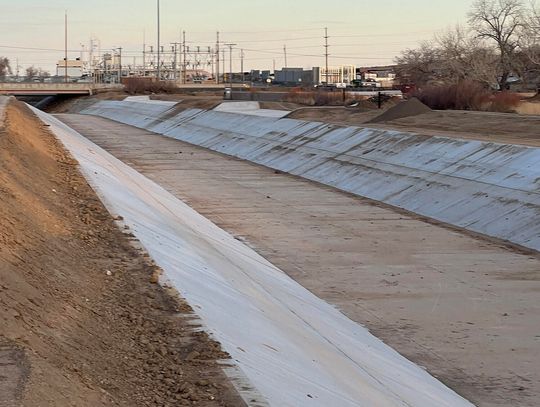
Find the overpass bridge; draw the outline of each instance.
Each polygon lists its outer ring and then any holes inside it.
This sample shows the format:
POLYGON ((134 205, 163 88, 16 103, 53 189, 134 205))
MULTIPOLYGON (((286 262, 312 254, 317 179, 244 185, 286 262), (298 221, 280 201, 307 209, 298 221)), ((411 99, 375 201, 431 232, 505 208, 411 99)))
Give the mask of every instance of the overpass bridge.
POLYGON ((77 83, 17 83, 6 82, 4 83, 0 83, 0 95, 25 96, 47 96, 70 95, 91 95, 100 92, 122 89, 123 85, 113 84, 77 83))

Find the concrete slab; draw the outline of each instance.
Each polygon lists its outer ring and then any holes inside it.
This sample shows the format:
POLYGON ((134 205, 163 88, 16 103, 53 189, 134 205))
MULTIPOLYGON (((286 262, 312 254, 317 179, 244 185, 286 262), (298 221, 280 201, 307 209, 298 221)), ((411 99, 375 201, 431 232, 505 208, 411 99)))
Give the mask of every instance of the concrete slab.
POLYGON ((134 102, 145 103, 161 105, 166 106, 173 106, 181 102, 182 101, 172 101, 154 100, 150 99, 150 96, 144 95, 141 95, 137 96, 128 96, 123 100, 126 102, 134 102))
POLYGON ((315 294, 333 304, 352 319, 365 325, 377 336, 479 406, 536 406, 540 404, 540 265, 539 258, 457 229, 449 228, 331 188, 253 164, 109 120, 89 116, 61 115, 61 119, 186 202, 205 216, 246 243, 315 294))
POLYGON ((290 113, 289 111, 280 110, 264 109, 260 108, 259 102, 253 101, 226 101, 215 107, 213 110, 226 113, 231 113, 264 117, 268 117, 279 118, 284 117, 290 113))

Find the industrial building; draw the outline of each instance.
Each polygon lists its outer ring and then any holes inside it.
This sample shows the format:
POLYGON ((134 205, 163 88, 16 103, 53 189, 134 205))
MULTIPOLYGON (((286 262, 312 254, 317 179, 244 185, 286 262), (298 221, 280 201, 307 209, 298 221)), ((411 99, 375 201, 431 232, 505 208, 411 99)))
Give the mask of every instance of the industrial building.
POLYGON ((319 67, 319 74, 318 83, 321 83, 329 85, 341 84, 343 83, 349 85, 352 81, 356 79, 356 67, 353 65, 344 65, 338 66, 328 67, 328 72, 325 67, 319 67))
POLYGON ((276 70, 275 73, 274 83, 288 85, 310 85, 317 84, 316 78, 314 74, 314 69, 309 70, 305 70, 302 68, 293 68, 286 67, 281 70, 276 70))
POLYGON ((394 71, 394 67, 390 66, 384 67, 377 67, 365 68, 357 69, 357 78, 360 78, 365 81, 371 81, 377 83, 378 87, 386 88, 390 88, 394 86, 396 79, 396 75, 394 71))

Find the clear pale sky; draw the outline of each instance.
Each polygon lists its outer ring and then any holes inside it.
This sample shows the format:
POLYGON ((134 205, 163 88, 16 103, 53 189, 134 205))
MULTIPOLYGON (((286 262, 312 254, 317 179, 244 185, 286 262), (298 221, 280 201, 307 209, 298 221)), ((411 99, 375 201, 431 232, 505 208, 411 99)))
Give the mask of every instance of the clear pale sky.
MULTIPOLYGON (((417 45, 419 41, 430 38, 433 34, 459 23, 465 24, 472 0, 380 0, 376 1, 354 0, 228 0, 187 1, 183 0, 161 0, 162 45, 180 40, 180 32, 184 29, 190 46, 206 46, 215 44, 216 31, 220 30, 222 41, 238 44, 232 56, 238 70, 240 47, 245 51, 245 69, 271 69, 275 59, 276 69, 284 65, 283 45, 288 48, 288 66, 310 67, 324 64, 323 45, 324 26, 329 27, 330 65, 353 63, 358 66, 377 65, 391 63, 400 50, 417 45)), ((57 60, 63 58, 64 36, 64 10, 69 12, 69 58, 80 56, 81 44, 88 45, 91 36, 100 39, 102 53, 120 45, 129 64, 135 55, 140 62, 143 39, 150 45, 156 45, 156 0, 0 0, 0 55, 9 57, 14 69, 17 57, 22 70, 30 65, 40 66, 53 72, 57 60), (36 48, 49 50, 33 50, 24 48, 36 48)))

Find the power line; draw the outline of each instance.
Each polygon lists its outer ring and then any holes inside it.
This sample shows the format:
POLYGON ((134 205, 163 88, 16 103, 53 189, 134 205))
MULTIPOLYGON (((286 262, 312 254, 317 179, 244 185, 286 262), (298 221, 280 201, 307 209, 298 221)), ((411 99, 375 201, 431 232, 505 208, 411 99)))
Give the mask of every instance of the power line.
POLYGON ((403 32, 398 33, 378 34, 364 34, 342 35, 336 35, 332 37, 335 38, 354 38, 365 37, 369 38, 376 37, 390 37, 397 36, 401 37, 405 35, 416 34, 429 33, 433 33, 436 31, 430 30, 427 30, 423 31, 409 32, 401 33, 403 32))
POLYGON ((275 42, 281 42, 296 41, 303 40, 316 39, 320 39, 320 37, 300 37, 296 38, 292 38, 272 39, 256 40, 252 40, 241 41, 239 40, 235 42, 242 43, 254 43, 275 42))
POLYGON ((266 33, 271 33, 292 32, 297 32, 314 31, 318 31, 321 29, 319 28, 307 28, 305 29, 293 29, 271 30, 267 30, 245 31, 223 31, 223 33, 228 34, 247 34, 266 33))
MULTIPOLYGON (((65 50, 63 49, 41 48, 31 47, 12 46, 6 45, 5 45, 0 45, 0 48, 13 49, 29 50, 38 51, 47 51, 62 52, 65 50)), ((68 49, 69 52, 76 52, 81 50, 76 50, 68 49)))

